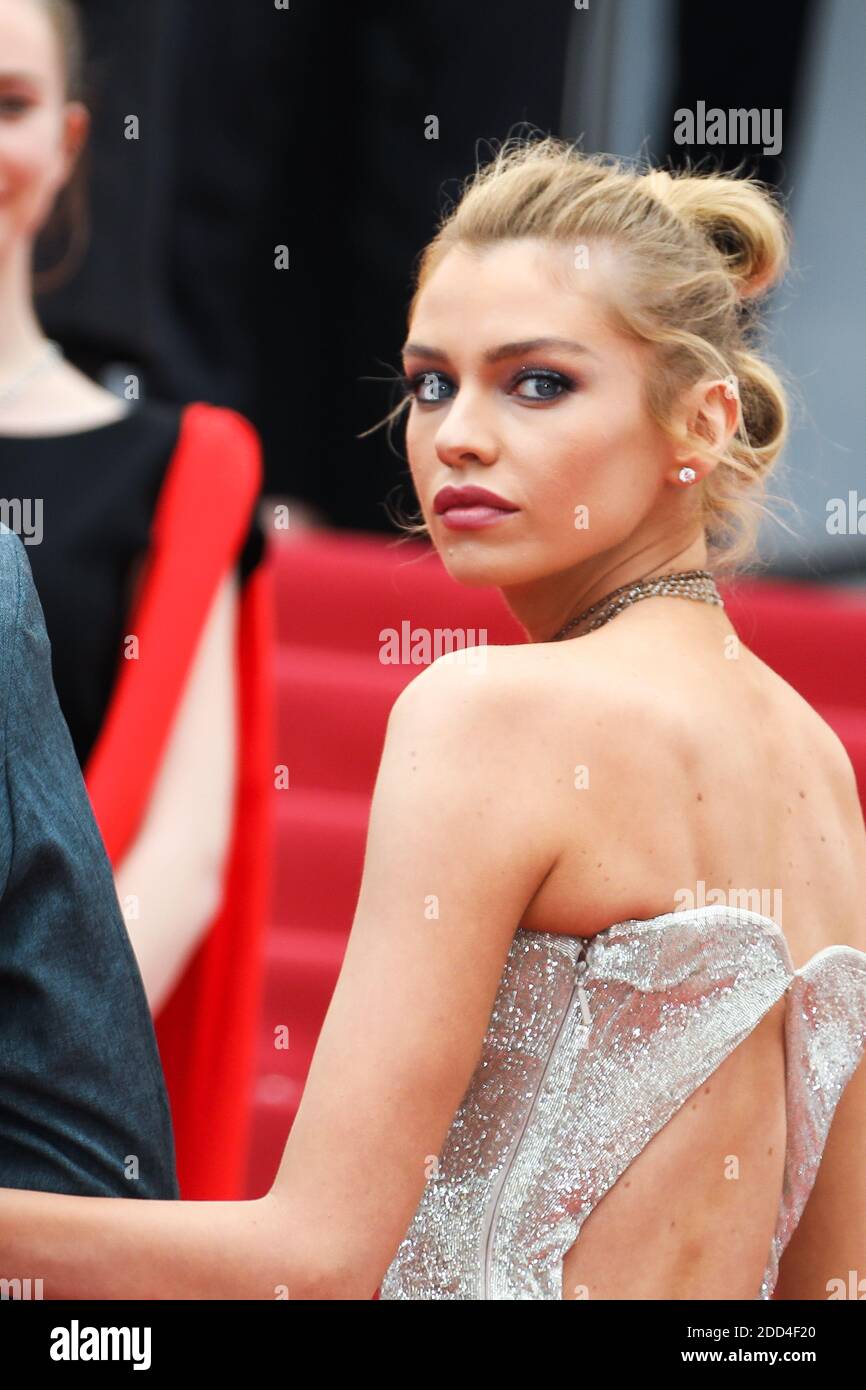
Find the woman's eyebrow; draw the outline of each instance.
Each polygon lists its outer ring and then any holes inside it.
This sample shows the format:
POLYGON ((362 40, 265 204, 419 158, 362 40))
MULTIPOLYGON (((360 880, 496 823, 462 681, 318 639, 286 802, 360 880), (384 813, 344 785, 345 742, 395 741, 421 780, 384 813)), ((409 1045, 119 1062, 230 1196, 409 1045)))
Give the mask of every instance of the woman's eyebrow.
MULTIPOLYGON (((598 357, 597 353, 585 345, 565 338, 548 336, 504 344, 487 350, 482 356, 482 360, 488 365, 508 357, 522 355, 547 348, 554 348, 573 353, 598 357)), ((413 356, 438 361, 447 361, 447 354, 440 350, 423 344, 407 342, 402 349, 403 356, 413 356)))

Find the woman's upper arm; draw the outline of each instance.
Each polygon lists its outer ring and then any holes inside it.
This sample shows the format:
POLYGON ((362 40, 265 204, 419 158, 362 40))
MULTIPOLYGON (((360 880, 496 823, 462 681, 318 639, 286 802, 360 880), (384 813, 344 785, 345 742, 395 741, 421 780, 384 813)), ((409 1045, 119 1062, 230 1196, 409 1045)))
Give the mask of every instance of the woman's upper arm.
POLYGON ((183 834, 186 839, 223 846, 231 821, 235 758, 236 683, 235 650, 238 603, 238 578, 233 570, 224 577, 214 595, 177 708, 143 825, 143 832, 156 828, 176 850, 175 832, 183 834))
POLYGON ((404 1234, 476 1065, 509 946, 525 909, 557 856, 539 804, 538 773, 515 735, 530 701, 492 660, 484 673, 447 660, 437 661, 404 691, 391 712, 371 810, 361 889, 341 973, 319 1038, 302 1100, 272 1191, 288 1233, 314 1252, 324 1297, 372 1297, 404 1234))

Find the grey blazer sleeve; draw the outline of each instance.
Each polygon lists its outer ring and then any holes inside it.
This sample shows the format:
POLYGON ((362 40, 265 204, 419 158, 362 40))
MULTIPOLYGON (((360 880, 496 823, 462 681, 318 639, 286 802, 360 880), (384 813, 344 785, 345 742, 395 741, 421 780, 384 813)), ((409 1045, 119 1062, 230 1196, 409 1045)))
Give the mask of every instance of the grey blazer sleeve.
POLYGON ((148 1003, 118 901, 111 868, 52 681, 50 646, 26 551, 17 534, 0 528, 0 720, 3 772, 0 794, 0 1186, 89 1195, 177 1199, 174 1141, 166 1090, 148 1003))

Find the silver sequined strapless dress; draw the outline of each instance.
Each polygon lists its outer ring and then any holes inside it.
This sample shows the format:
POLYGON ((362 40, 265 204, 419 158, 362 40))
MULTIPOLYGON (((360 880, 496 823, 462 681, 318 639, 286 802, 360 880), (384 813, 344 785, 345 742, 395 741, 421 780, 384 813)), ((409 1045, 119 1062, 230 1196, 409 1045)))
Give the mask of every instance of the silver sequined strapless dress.
POLYGON ((816 1176, 835 1107, 866 1046, 866 954, 845 945, 829 945, 796 971, 781 927, 769 918, 743 908, 718 905, 616 924, 590 939, 519 929, 512 942, 477 1066, 414 1217, 380 1286, 379 1299, 562 1299, 562 1263, 589 1213, 656 1133, 747 1036, 779 998, 785 994, 787 1141, 783 1193, 763 1279, 755 1298, 771 1299, 781 1255, 801 1216, 816 1176))

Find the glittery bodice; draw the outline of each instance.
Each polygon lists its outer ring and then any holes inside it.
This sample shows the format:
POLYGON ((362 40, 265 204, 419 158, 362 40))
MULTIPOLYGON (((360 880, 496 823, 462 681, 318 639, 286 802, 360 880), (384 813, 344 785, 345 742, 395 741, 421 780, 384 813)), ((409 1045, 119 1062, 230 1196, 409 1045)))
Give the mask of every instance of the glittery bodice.
POLYGON ((797 1225, 814 1182, 836 1104, 866 1047, 866 954, 845 945, 827 946, 796 972, 785 937, 773 920, 743 908, 715 905, 617 924, 589 939, 519 928, 510 947, 478 1063, 408 1231, 382 1281, 379 1299, 562 1299, 562 1260, 577 1238, 584 1220, 655 1134, 749 1034, 777 1000, 785 994, 787 1142, 783 1188, 775 1231, 757 1298, 771 1298, 782 1252, 797 1225))

